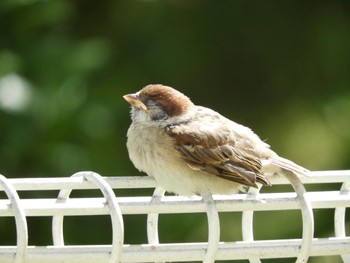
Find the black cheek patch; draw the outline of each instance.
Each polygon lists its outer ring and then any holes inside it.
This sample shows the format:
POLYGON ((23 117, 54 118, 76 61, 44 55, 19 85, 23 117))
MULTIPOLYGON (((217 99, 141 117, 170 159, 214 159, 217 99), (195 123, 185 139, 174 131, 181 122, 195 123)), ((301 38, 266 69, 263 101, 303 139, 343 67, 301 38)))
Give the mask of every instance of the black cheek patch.
POLYGON ((162 120, 167 118, 169 116, 163 111, 156 111, 158 112, 153 112, 150 114, 151 118, 153 121, 157 121, 162 120))

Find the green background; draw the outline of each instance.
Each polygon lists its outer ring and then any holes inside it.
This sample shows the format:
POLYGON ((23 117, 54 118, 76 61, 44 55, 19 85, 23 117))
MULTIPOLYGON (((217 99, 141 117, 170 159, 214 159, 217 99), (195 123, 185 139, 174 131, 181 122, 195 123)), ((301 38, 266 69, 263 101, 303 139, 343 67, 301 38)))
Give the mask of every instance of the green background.
MULTIPOLYGON (((125 144, 129 118, 129 107, 122 98, 124 94, 134 92, 151 83, 162 83, 176 88, 188 95, 197 104, 207 106, 238 122, 250 127, 278 153, 312 170, 336 170, 350 168, 350 1, 184 1, 94 1, 90 0, 68 1, 1 0, 0 5, 0 173, 8 177, 66 177, 78 171, 91 170, 105 176, 139 175, 129 160, 125 144)), ((207 234, 205 214, 191 215, 163 215, 160 220, 160 242, 177 242, 206 241, 207 234)), ((112 241, 108 216, 66 218, 66 243, 71 244, 108 244, 112 241)), ((257 213, 255 222, 256 238, 298 238, 301 232, 300 212, 296 211, 284 212, 257 213)), ((50 218, 29 218, 30 245, 51 245, 50 218)), ((125 216, 126 243, 146 243, 145 216, 125 216)), ((226 213, 221 215, 223 241, 240 240, 240 213, 226 213)), ((333 236, 333 210, 319 210, 315 212, 316 224, 316 238, 333 236)), ((15 226, 13 218, 0 218, 0 245, 15 245, 15 226)), ((55 197, 57 192, 23 192, 20 197, 55 197)), ((310 262, 341 262, 339 257, 312 258, 310 262)), ((116 193, 122 195, 144 195, 152 192, 137 190, 116 193)), ((75 191, 75 196, 96 196, 97 192, 75 191)), ((339 185, 329 185, 314 189, 339 189, 339 185)), ((267 191, 279 191, 277 186, 267 191)), ((281 262, 274 260, 267 260, 263 262, 281 262)))

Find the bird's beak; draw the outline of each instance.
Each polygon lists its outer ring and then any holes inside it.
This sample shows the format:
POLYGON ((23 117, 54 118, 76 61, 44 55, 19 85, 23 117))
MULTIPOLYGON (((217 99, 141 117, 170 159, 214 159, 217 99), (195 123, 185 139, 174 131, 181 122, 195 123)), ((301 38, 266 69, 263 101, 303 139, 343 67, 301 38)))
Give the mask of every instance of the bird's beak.
POLYGON ((132 94, 128 94, 123 96, 124 99, 130 104, 135 107, 140 108, 146 111, 147 110, 147 106, 142 102, 138 94, 136 93, 132 94))

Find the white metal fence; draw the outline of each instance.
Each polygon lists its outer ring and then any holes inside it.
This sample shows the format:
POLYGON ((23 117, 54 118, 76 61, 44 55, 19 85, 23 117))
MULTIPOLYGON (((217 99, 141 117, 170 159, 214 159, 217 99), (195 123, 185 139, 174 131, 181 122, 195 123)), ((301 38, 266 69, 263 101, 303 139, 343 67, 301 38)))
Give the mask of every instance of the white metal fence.
POLYGON ((27 178, 9 179, 0 175, 0 190, 4 191, 8 199, 0 199, 0 218, 11 216, 15 218, 17 237, 17 246, 0 246, 0 263, 13 262, 43 262, 47 263, 56 262, 155 262, 177 262, 200 261, 207 263, 217 260, 227 260, 246 259, 253 263, 261 262, 261 259, 295 257, 297 262, 306 262, 310 256, 318 256, 341 255, 343 262, 350 262, 350 236, 346 236, 345 217, 346 208, 350 206, 350 171, 333 171, 311 172, 303 184, 341 183, 341 189, 334 191, 306 191, 299 179, 291 178, 272 178, 272 184, 291 184, 296 192, 260 193, 254 188, 247 193, 228 196, 209 196, 188 198, 179 196, 164 196, 164 191, 159 188, 155 189, 153 196, 137 197, 118 197, 118 189, 129 188, 155 188, 155 183, 152 178, 143 176, 127 177, 104 177, 92 172, 80 172, 68 178, 27 178), (158 214, 199 213, 207 213, 208 223, 208 242, 188 243, 159 243, 158 232, 158 214), (110 215, 112 224, 112 245, 64 245, 63 225, 64 216, 75 215, 110 215), (274 210, 301 210, 303 231, 301 239, 254 240, 253 232, 254 211, 272 211, 274 210), (53 246, 28 246, 28 231, 27 218, 33 216, 52 216, 52 232, 53 246), (131 245, 124 243, 124 227, 122 214, 147 214, 147 228, 148 244, 131 245), (242 211, 242 241, 232 242, 220 242, 219 212, 242 211), (335 228, 335 237, 321 238, 314 238, 314 226, 313 209, 335 208, 334 224, 335 228), (61 190, 57 198, 20 199, 17 191, 61 190), (69 198, 71 191, 76 189, 100 189, 104 197, 98 198, 69 198))

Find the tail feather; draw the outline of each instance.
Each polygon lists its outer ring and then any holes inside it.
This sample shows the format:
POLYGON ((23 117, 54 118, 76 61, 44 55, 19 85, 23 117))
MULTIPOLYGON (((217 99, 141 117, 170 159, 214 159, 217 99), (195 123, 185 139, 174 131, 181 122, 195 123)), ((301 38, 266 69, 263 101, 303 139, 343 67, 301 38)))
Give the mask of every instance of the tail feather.
POLYGON ((275 156, 270 159, 271 164, 299 175, 303 176, 308 177, 307 173, 309 170, 285 158, 279 156, 275 156))

